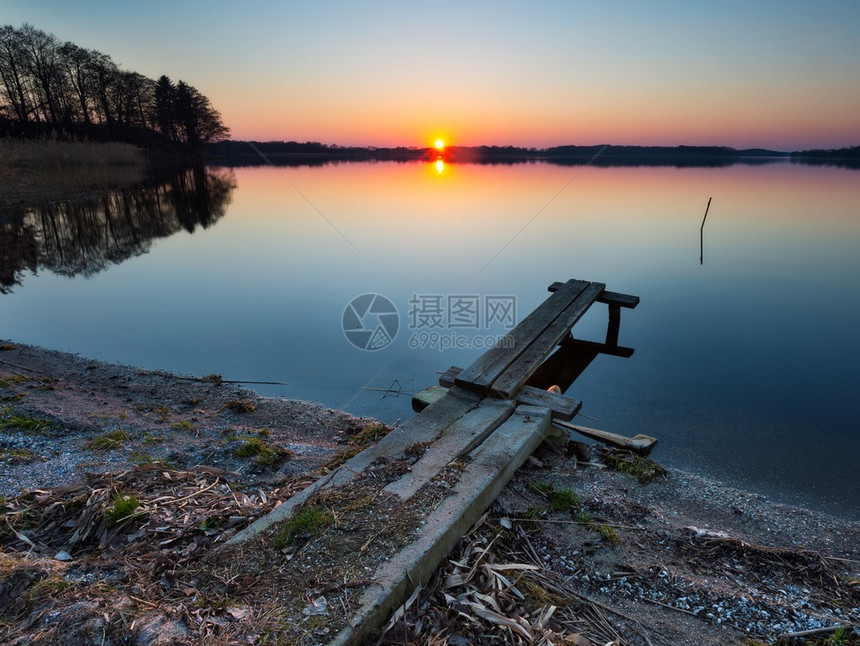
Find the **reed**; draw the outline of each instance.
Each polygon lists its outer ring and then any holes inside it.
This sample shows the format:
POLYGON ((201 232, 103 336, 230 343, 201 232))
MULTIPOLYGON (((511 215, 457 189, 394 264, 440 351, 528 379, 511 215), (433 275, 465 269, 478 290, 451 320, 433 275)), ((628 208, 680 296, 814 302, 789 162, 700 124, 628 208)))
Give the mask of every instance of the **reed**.
POLYGON ((0 139, 0 207, 28 206, 47 202, 74 198, 80 195, 138 182, 144 178, 146 159, 142 150, 125 143, 61 142, 38 140, 0 139))

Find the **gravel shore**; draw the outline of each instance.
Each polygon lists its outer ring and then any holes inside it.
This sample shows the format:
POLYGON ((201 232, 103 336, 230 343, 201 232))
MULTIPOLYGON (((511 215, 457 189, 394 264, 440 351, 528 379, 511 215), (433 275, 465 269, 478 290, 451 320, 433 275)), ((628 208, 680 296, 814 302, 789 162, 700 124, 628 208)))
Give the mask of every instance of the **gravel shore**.
MULTIPOLYGON (((514 477, 470 540, 504 532, 553 586, 555 601, 567 594, 601 608, 623 644, 823 643, 837 634, 843 643, 858 643, 860 614, 860 524, 795 507, 771 503, 763 497, 674 469, 646 484, 606 467, 605 450, 594 445, 586 461, 567 457, 564 445, 546 443, 514 477), (553 504, 558 493, 568 501, 565 505, 553 504)), ((372 422, 308 402, 265 398, 213 375, 197 379, 102 362, 0 340, 0 492, 7 524, 28 491, 39 490, 47 501, 57 487, 72 487, 135 468, 163 469, 167 473, 208 473, 232 481, 224 493, 258 491, 256 516, 277 503, 273 491, 289 497, 296 490, 284 484, 306 479, 349 446, 350 439, 372 422)), ((90 617, 104 617, 96 632, 101 643, 198 643, 206 633, 208 643, 246 643, 253 633, 239 629, 249 621, 243 610, 224 616, 232 628, 216 640, 188 611, 169 610, 120 586, 138 620, 113 619, 110 595, 99 596, 84 586, 78 597, 90 617), (161 616, 160 630, 151 626, 161 616)), ((0 583, 0 642, 51 643, 44 618, 71 606, 69 597, 43 598, 24 593, 46 576, 72 576, 57 563, 17 549, 20 535, 0 532, 0 569, 8 583, 0 583), (20 568, 47 573, 23 581, 20 568)), ((443 632, 449 643, 526 643, 492 622, 481 629, 452 611, 441 583, 426 588, 408 624, 415 643, 427 643, 429 631, 443 632)), ((212 531, 205 539, 215 543, 224 537, 212 531)), ((206 543, 198 536, 193 548, 203 552, 206 543)), ((89 643, 85 633, 74 643, 89 643)))

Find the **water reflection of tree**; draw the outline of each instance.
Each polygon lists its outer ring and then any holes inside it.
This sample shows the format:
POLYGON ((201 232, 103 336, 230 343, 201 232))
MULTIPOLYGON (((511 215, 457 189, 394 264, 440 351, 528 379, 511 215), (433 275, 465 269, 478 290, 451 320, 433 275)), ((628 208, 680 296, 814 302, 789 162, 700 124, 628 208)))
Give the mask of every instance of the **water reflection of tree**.
POLYGON ((153 240, 170 236, 181 230, 193 232, 199 227, 208 228, 224 215, 236 184, 232 170, 197 166, 141 186, 117 190, 89 200, 66 201, 30 208, 0 211, 0 293, 7 293, 16 285, 20 284, 24 272, 45 269, 64 276, 91 276, 110 266, 148 252, 153 240))

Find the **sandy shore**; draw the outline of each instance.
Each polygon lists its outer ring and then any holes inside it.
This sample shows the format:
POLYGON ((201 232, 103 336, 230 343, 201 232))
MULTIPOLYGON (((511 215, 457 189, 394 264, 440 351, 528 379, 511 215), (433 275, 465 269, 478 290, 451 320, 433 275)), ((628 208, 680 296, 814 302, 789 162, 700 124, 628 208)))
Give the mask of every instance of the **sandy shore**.
MULTIPOLYGON (((0 641, 7 643, 55 643, 65 625, 84 626, 69 643, 242 643, 259 640, 267 609, 254 606, 252 590, 234 590, 231 601, 201 615, 199 595, 183 603, 146 559, 160 550, 189 572, 218 544, 306 484, 372 422, 312 403, 266 398, 212 375, 201 380, 102 362, 0 340, 0 491, 7 528, 0 528, 0 641), (26 545, 35 529, 25 519, 37 511, 43 516, 73 491, 110 492, 117 482, 133 483, 151 500, 183 501, 186 517, 171 510, 161 529, 145 525, 105 546, 96 544, 59 560, 47 537, 37 550, 26 545), (187 506, 197 498, 165 494, 166 481, 215 495, 207 508, 187 506), (224 511, 225 524, 206 528, 218 504, 225 508, 234 502, 241 511, 224 511), (56 592, 40 594, 44 581, 55 581, 56 592), (145 532, 160 530, 158 548, 145 532)), ((535 588, 505 611, 527 613, 534 605, 574 607, 573 598, 604 615, 621 644, 774 643, 783 634, 783 643, 823 643, 835 634, 848 643, 858 643, 860 616, 860 525, 804 509, 770 503, 765 498, 676 470, 647 484, 604 467, 601 451, 594 447, 586 464, 567 458, 562 447, 545 444, 505 489, 481 527, 464 539, 461 550, 482 536, 506 535, 506 553, 487 551, 487 558, 526 558, 546 580, 547 598, 534 600, 535 588), (553 504, 560 491, 570 504, 553 504)), ((484 619, 466 619, 456 605, 456 589, 447 589, 441 579, 427 587, 403 627, 415 643, 428 643, 430 633, 445 635, 448 643, 516 643, 516 634, 484 619)), ((560 636, 575 630, 559 618, 540 630, 560 636)), ((304 643, 322 643, 311 631, 304 643)))

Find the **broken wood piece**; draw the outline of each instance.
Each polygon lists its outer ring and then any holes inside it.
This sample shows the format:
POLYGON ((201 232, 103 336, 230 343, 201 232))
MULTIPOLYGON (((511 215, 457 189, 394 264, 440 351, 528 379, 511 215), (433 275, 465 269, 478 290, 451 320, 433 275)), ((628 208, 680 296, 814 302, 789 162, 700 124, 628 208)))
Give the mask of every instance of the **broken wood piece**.
POLYGON ((456 376, 462 372, 463 368, 456 366, 450 366, 445 372, 441 374, 438 381, 440 386, 450 387, 455 385, 455 380, 456 376))
POLYGON ((630 438, 619 434, 592 428, 581 426, 558 420, 553 420, 554 425, 567 429, 575 431, 580 434, 590 438, 618 448, 627 449, 639 455, 644 456, 648 455, 656 444, 658 440, 650 435, 638 434, 630 438))

